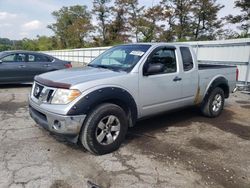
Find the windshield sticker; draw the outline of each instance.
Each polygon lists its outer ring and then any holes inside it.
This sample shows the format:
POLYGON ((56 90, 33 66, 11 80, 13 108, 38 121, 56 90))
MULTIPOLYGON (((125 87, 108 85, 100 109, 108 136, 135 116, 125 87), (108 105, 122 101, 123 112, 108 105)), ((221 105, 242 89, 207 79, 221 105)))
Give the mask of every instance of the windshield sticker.
POLYGON ((145 52, 139 51, 132 51, 131 50, 130 55, 140 56, 143 56, 145 52))

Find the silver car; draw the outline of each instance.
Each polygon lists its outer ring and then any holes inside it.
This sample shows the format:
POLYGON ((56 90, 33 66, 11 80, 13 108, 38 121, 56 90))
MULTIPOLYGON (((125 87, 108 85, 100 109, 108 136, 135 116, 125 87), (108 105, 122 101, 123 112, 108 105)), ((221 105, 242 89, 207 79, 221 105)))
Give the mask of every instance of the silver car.
POLYGON ((178 44, 158 43, 143 43, 141 44, 130 44, 113 47, 102 54, 90 63, 87 67, 62 70, 44 74, 37 76, 33 85, 32 91, 29 97, 29 108, 31 117, 41 126, 53 133, 64 136, 74 143, 80 141, 84 147, 94 154, 103 154, 111 152, 118 148, 124 139, 129 126, 134 126, 138 120, 171 110, 193 105, 199 107, 204 115, 210 117, 215 117, 221 114, 225 100, 233 90, 236 84, 236 67, 220 65, 198 65, 195 54, 190 46, 178 44))

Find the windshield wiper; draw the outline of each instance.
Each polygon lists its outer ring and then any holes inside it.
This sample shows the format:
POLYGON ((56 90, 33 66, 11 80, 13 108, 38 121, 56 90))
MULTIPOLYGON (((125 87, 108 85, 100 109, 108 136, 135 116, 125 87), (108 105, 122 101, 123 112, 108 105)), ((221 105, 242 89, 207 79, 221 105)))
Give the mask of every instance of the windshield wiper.
POLYGON ((96 68, 103 68, 107 69, 112 68, 110 66, 102 65, 98 65, 88 64, 88 66, 96 68))
POLYGON ((102 65, 98 65, 96 67, 98 68, 111 69, 113 68, 110 66, 102 65))
POLYGON ((96 65, 88 64, 87 66, 96 68, 96 65))
POLYGON ((96 68, 100 68, 107 69, 114 71, 117 71, 115 72, 119 71, 118 72, 122 70, 119 70, 118 68, 110 66, 104 65, 97 65, 89 64, 88 66, 96 68))

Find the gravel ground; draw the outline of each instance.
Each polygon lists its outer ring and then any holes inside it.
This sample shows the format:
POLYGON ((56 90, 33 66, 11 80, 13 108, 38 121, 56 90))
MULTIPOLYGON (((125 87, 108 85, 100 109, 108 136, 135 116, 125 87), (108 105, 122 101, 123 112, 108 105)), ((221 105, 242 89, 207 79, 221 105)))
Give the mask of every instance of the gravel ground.
POLYGON ((238 92, 231 95, 230 99, 226 101, 225 109, 220 117, 212 119, 202 117, 197 109, 191 108, 159 116, 139 122, 135 127, 130 129, 125 142, 119 150, 111 154, 100 156, 95 156, 85 151, 82 147, 68 143, 63 139, 54 136, 36 125, 34 121, 29 117, 27 103, 27 96, 30 89, 30 85, 12 85, 8 86, 1 86, 0 95, 0 187, 45 187, 56 188, 91 187, 89 181, 101 187, 143 187, 183 187, 188 188, 205 187, 250 188, 250 95, 238 92))

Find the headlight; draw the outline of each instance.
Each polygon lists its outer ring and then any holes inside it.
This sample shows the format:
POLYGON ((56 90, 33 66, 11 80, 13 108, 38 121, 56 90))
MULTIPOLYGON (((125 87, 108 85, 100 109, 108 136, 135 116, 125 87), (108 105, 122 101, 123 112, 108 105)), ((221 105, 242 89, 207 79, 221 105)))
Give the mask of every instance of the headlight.
POLYGON ((82 94, 81 93, 79 90, 74 89, 70 90, 72 89, 57 89, 52 99, 51 104, 67 104, 75 99, 82 94))

